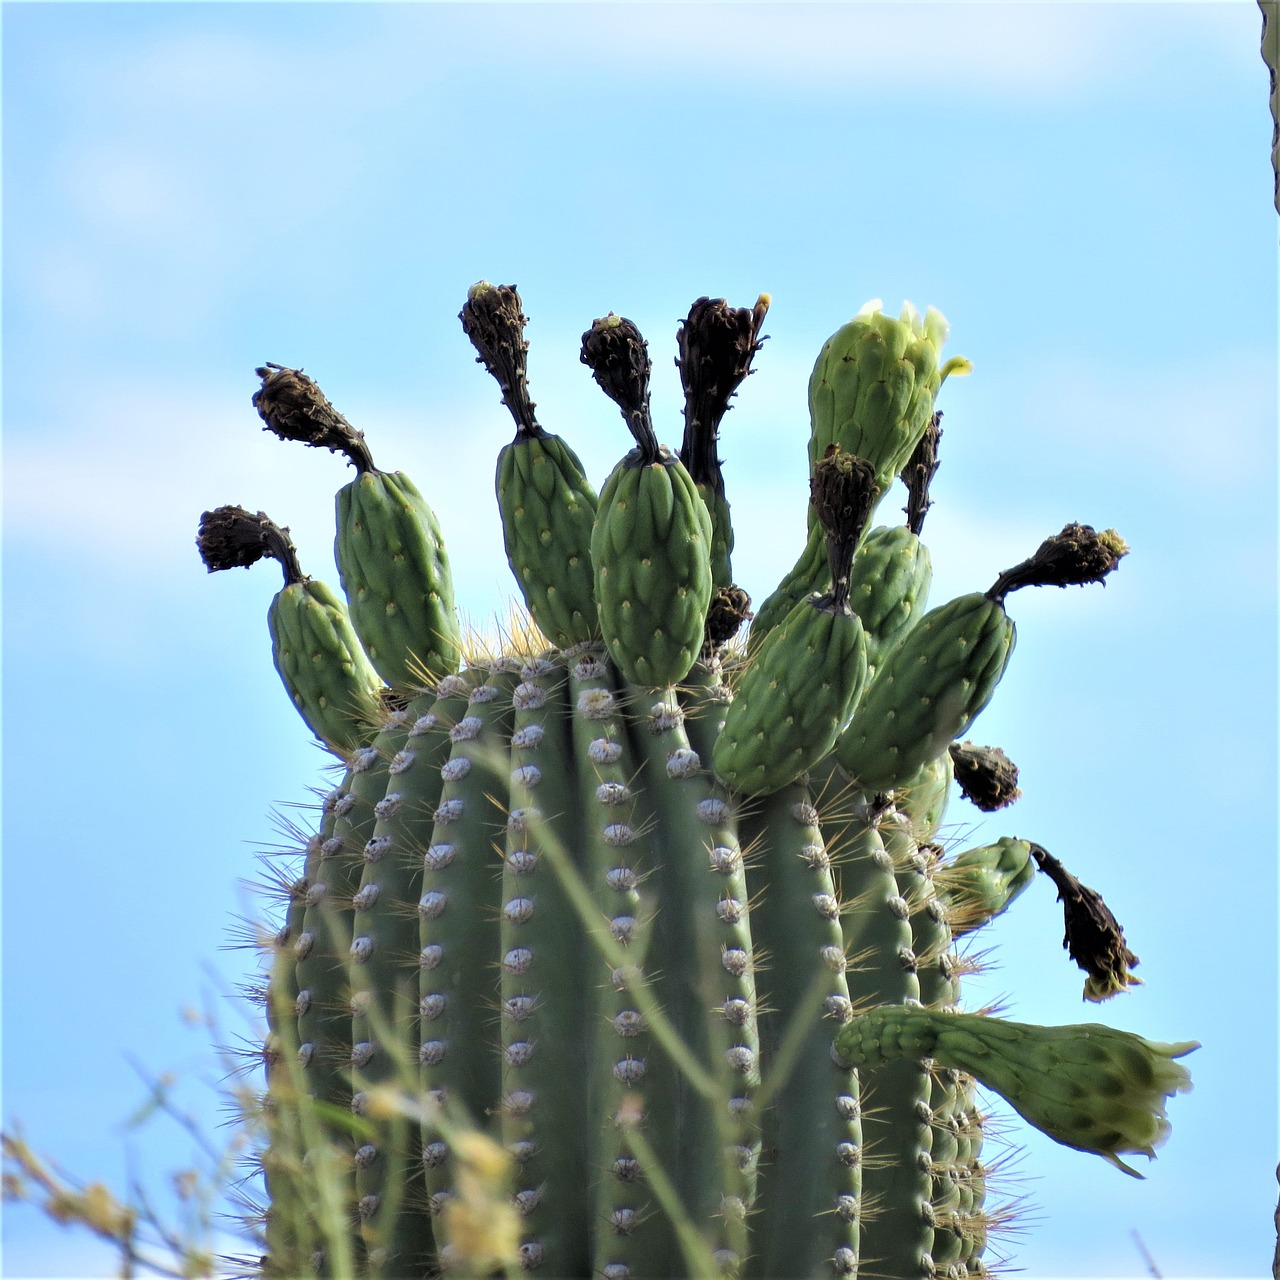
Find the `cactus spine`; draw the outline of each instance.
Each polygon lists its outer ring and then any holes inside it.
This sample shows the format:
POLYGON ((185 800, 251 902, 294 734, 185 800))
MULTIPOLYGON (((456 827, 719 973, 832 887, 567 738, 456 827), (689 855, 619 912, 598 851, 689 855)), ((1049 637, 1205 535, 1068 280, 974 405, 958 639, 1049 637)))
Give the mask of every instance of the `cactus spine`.
POLYGON ((1164 1099, 1190 1086, 1180 1059, 1193 1044, 1159 1045, 1098 1025, 1042 1029, 960 1011, 958 939, 998 918, 1043 870, 1063 901, 1067 951, 1087 975, 1085 997, 1101 1001, 1135 984, 1136 958, 1105 903, 1038 844, 1007 836, 954 855, 937 842, 954 780, 988 813, 1017 799, 1017 770, 999 750, 958 743, 993 693, 1014 645, 1004 599, 1020 586, 1100 582, 1128 550, 1115 533, 1072 524, 983 592, 926 609, 932 562, 920 538, 941 432, 934 400, 944 376, 968 362, 938 360, 947 325, 936 312, 890 319, 870 305, 826 344, 810 383, 811 537, 802 561, 760 612, 745 644, 732 642, 751 605, 731 576, 732 531, 716 442, 728 401, 751 368, 768 299, 747 310, 700 298, 678 334, 686 430, 680 457, 660 444, 649 413, 647 345, 631 323, 609 315, 584 334, 582 359, 621 410, 635 444, 595 497, 572 450, 537 425, 527 387, 524 315, 514 288, 478 284, 460 318, 518 427, 498 458, 497 491, 508 557, 532 619, 501 652, 462 655, 447 561, 434 517, 406 476, 376 471, 363 438, 300 372, 267 365, 255 404, 276 434, 345 453, 359 473, 338 499, 338 554, 350 607, 304 582, 286 535, 238 508, 207 514, 200 542, 212 569, 280 558, 291 610, 276 661, 293 702, 346 769, 323 803, 298 876, 278 875, 287 911, 268 948, 264 1275, 422 1277, 516 1269, 557 1277, 979 1276, 992 1223, 974 1080, 1002 1092, 1034 1126, 1124 1168, 1123 1153, 1151 1154, 1167 1134, 1164 1099), (907 528, 865 526, 899 472, 909 488, 907 528), (317 638, 300 644, 297 618, 313 619, 317 638))

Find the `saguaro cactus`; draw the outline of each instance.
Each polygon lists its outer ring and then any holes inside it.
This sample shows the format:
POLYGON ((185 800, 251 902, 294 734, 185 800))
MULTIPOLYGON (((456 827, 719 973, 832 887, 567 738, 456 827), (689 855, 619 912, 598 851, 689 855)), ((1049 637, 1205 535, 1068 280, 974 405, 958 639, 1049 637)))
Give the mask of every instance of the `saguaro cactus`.
POLYGON ((549 1277, 978 1277, 999 1212, 989 1203, 975 1081, 1004 1095, 1031 1124, 1126 1171, 1123 1153, 1153 1154, 1168 1133, 1165 1098, 1189 1087, 1184 1044, 1161 1045, 1097 1024, 1044 1028, 958 1010, 963 963, 955 941, 989 925, 1044 871, 1064 903, 1067 947, 1096 1002, 1132 986, 1137 959, 1107 906, 1040 845, 1013 835, 957 852, 937 843, 954 780, 987 813, 1017 800, 1017 770, 1000 750, 959 742, 993 694, 1014 648, 1005 599, 1018 587, 1101 582, 1128 550, 1117 534, 1073 523, 983 591, 926 609, 931 559, 920 539, 941 437, 935 394, 967 361, 939 359, 948 326, 936 310, 892 319, 870 304, 824 346, 810 383, 811 519, 802 553, 742 642, 750 601, 731 579, 732 530, 716 441, 732 396, 751 370, 768 298, 747 309, 700 298, 678 335, 687 421, 680 455, 660 443, 649 409, 647 345, 631 323, 611 314, 586 331, 581 357, 621 411, 635 443, 596 496, 571 448, 537 424, 529 394, 524 313, 514 288, 476 285, 460 318, 518 427, 497 461, 497 494, 507 554, 530 615, 490 651, 463 652, 436 518, 407 477, 375 470, 363 439, 300 372, 266 364, 255 404, 273 432, 344 453, 359 473, 338 497, 338 557, 349 606, 303 576, 285 532, 238 507, 205 513, 199 544, 211 571, 278 558, 287 584, 270 609, 277 664, 292 701, 343 768, 286 888, 283 917, 267 933, 263 1275, 409 1277, 525 1270, 549 1277), (867 527, 899 472, 909 486, 908 527, 867 527))

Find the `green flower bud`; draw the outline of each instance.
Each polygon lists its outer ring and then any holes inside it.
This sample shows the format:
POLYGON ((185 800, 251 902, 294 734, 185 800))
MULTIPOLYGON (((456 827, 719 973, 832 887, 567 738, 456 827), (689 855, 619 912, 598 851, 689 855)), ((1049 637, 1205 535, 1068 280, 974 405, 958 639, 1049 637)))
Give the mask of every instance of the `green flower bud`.
POLYGON ((1035 878, 1037 865, 1031 854, 1031 843, 1014 838, 1002 838, 995 843, 965 850, 934 873, 938 895, 947 907, 948 917, 954 936, 959 937, 980 927, 1004 912, 1035 878))
POLYGON ((879 490, 884 493, 904 466, 932 418, 935 395, 946 375, 968 373, 968 361, 954 358, 939 368, 940 353, 949 329, 943 314, 930 307, 923 317, 907 302, 897 320, 885 314, 878 299, 868 303, 824 344, 810 379, 809 398, 812 426, 810 457, 813 466, 832 444, 872 462, 879 490))
POLYGON ((1171 1130, 1165 1109, 1166 1098, 1192 1089, 1189 1071, 1174 1061, 1199 1047, 1198 1042, 1159 1043, 1097 1023, 1047 1027, 970 1014, 958 1014, 897 1005, 873 1009, 854 1018, 836 1034, 836 1051, 848 1065, 874 1067, 899 1058, 932 1058, 942 1066, 968 1073, 1006 1099, 1023 1118, 1059 1143, 1099 1155, 1130 1176, 1143 1176, 1120 1158, 1123 1153, 1140 1153, 1152 1158, 1171 1130))

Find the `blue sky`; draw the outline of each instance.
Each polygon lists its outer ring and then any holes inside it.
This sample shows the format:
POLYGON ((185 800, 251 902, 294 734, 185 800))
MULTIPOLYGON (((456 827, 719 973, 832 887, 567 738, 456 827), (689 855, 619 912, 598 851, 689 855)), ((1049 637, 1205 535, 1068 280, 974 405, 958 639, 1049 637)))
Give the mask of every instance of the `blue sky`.
MULTIPOLYGON (((1020 646, 1003 686, 973 736, 1002 745, 1023 769, 1023 800, 988 820, 956 799, 950 817, 958 844, 1014 834, 1040 841, 1108 899, 1141 957, 1147 985, 1099 1010, 1082 1004, 1049 885, 1036 885, 992 931, 995 970, 970 989, 1027 1022, 1105 1021, 1161 1040, 1198 1039, 1194 1093, 1171 1104, 1174 1136, 1142 1184, 1011 1123, 1030 1214, 1013 1259, 1031 1277, 1147 1275, 1135 1231, 1166 1277, 1260 1276, 1271 1258, 1276 1149, 1275 593, 1276 231, 1258 8, 1246 0, 1218 4, 574 5, 4 4, 4 1116, 74 1172, 121 1184, 128 1168, 177 1169, 188 1159, 182 1135, 150 1128, 126 1141, 119 1126, 143 1095, 129 1059, 186 1076, 185 1103, 216 1124, 208 1034, 181 1017, 211 994, 231 1035, 241 1015, 215 995, 243 976, 245 953, 222 950, 257 848, 277 840, 269 814, 317 785, 324 760, 283 698, 270 661, 263 614, 278 583, 268 569, 207 579, 192 544, 200 511, 235 501, 292 526, 305 570, 332 581, 332 492, 348 478, 340 461, 267 438, 248 402, 262 360, 305 366, 368 439, 381 466, 409 471, 441 516, 467 614, 483 623, 511 593, 492 496, 492 461, 510 426, 455 317, 477 278, 519 284, 530 319, 531 383, 543 424, 570 439, 598 484, 626 447, 621 424, 577 359, 581 331, 611 308, 633 318, 651 342, 659 435, 679 436, 673 330, 695 296, 773 297, 766 344, 723 432, 739 580, 761 600, 795 557, 803 526, 807 374, 823 339, 871 297, 940 307, 975 375, 946 385, 943 460, 926 534, 937 568, 933 599, 981 588, 1069 519, 1118 528, 1134 549, 1106 590, 1014 596, 1020 646)), ((5 1276, 108 1275, 95 1251, 17 1209, 4 1222, 5 1276)))

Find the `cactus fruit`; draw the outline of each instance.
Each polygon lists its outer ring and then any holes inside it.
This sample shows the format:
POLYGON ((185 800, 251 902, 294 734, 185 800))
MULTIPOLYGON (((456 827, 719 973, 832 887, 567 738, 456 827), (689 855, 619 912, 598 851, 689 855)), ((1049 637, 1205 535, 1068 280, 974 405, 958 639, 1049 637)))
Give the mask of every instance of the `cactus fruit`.
POLYGON ((687 676, 701 650, 712 589, 711 550, 713 531, 709 510, 681 459, 657 441, 649 411, 650 364, 646 345, 631 322, 612 314, 600 320, 583 336, 582 357, 602 388, 619 407, 637 445, 613 470, 601 493, 590 546, 602 633, 610 656, 627 679, 639 685, 654 688, 675 685, 687 676))
POLYGON ((761 645, 739 683, 738 698, 729 710, 711 757, 715 772, 739 791, 763 796, 779 790, 816 765, 831 751, 861 692, 867 673, 866 640, 862 623, 847 603, 854 553, 874 497, 874 472, 866 461, 843 454, 835 444, 814 469, 811 498, 825 532, 833 586, 830 593, 803 599, 761 645))
POLYGON ((515 290, 481 282, 473 286, 460 316, 465 331, 479 353, 477 358, 499 382, 504 401, 517 424, 516 438, 499 453, 496 487, 507 555, 530 614, 545 636, 561 648, 594 639, 599 631, 594 594, 590 541, 598 501, 572 448, 537 424, 527 386, 525 322, 515 290))
POLYGON ((227 505, 202 515, 197 543, 208 572, 252 565, 265 556, 279 561, 286 583, 269 605, 268 620, 275 666, 295 706, 318 739, 340 754, 360 746, 375 712, 381 683, 352 628, 345 603, 326 584, 303 574, 287 529, 280 528, 261 512, 254 515, 242 508, 227 505))
POLYGON ((513 287, 473 287, 461 320, 518 426, 498 460, 497 492, 507 554, 531 616, 497 652, 461 652, 444 549, 429 509, 405 478, 375 471, 363 439, 300 372, 267 365, 255 404, 277 434, 345 452, 360 473, 338 502, 338 553, 350 609, 302 576, 286 532, 236 507, 205 514, 199 543, 211 570, 279 558, 288 584, 272 608, 277 664, 293 702, 345 767, 295 871, 275 875, 286 910, 267 947, 263 1275, 384 1278, 529 1272, 550 1277, 978 1277, 1002 1211, 989 1201, 975 1080, 1003 1094, 1033 1126, 1131 1172, 1121 1156, 1153 1153, 1168 1133, 1165 1098, 1189 1088, 1184 1044, 1160 1045, 1103 1026, 1035 1027, 959 1011, 962 940, 1001 915, 1043 870, 1063 901, 1067 946, 1096 1002, 1133 986, 1136 959, 1104 901, 1036 843, 1007 836, 955 854, 938 842, 954 778, 989 813, 1017 800, 1016 771, 999 750, 956 743, 991 697, 1014 645, 1004 597, 1021 586, 1102 581, 1128 549, 1115 534, 1072 524, 983 592, 926 610, 931 560, 919 538, 939 447, 941 317, 865 309, 826 344, 810 385, 812 555, 739 641, 751 602, 732 581, 729 513, 715 440, 722 416, 760 346, 767 296, 749 309, 700 298, 678 335, 687 427, 680 458, 659 444, 649 411, 647 346, 633 325, 611 314, 586 333, 581 357, 622 412, 635 444, 595 498, 571 449, 537 425, 526 386, 523 308, 513 287), (908 527, 865 530, 873 507, 900 472, 909 489, 908 527))
POLYGON ((377 672, 394 688, 405 689, 456 670, 460 658, 461 640, 448 561, 436 516, 405 473, 385 473, 375 467, 362 434, 354 430, 303 372, 269 364, 257 370, 263 384, 252 399, 268 430, 285 439, 344 453, 357 472, 356 478, 337 493, 335 556, 353 624, 377 672))
POLYGON ((1065 585, 1101 581, 1129 550, 1112 529, 1099 534, 1087 526, 1072 524, 1042 544, 1034 556, 1000 575, 988 592, 960 597, 925 614, 884 663, 836 747, 840 767, 864 790, 887 790, 902 784, 942 753, 967 730, 990 699, 1005 669, 1015 643, 1016 631, 1003 606, 1007 593, 1027 585, 1065 585))

